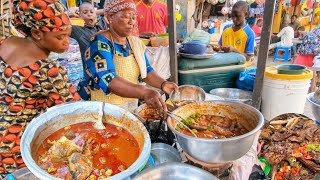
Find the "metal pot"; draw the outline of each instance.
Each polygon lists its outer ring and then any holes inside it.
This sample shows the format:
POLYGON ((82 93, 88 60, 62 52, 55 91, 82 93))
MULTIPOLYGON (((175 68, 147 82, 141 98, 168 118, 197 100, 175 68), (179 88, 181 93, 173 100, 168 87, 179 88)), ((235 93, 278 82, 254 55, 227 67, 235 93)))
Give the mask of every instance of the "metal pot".
MULTIPOLYGON (((145 104, 143 104, 134 110, 134 113, 138 118, 145 126, 151 138, 151 143, 160 142, 168 144, 173 144, 175 136, 174 135, 169 128, 168 129, 164 116, 162 121, 161 123, 161 118, 148 121, 145 119, 144 118, 140 113, 143 113, 144 110, 148 108, 149 107, 145 104)), ((170 107, 169 105, 168 107, 171 112, 172 108, 171 105, 170 107)))
MULTIPOLYGON (((82 102, 70 103, 57 106, 54 107, 38 117, 32 120, 23 134, 21 142, 21 152, 23 160, 31 172, 37 177, 41 179, 59 179, 49 174, 40 168, 34 160, 38 148, 45 138, 59 129, 69 125, 84 122, 91 122, 96 121, 98 114, 99 107, 101 102, 88 101, 86 102, 82 102)), ((108 123, 122 127, 129 131, 135 138, 138 142, 141 152, 137 160, 126 170, 107 179, 110 180, 127 179, 134 176, 137 172, 143 168, 148 160, 151 150, 151 145, 150 138, 146 129, 142 123, 132 114, 116 106, 109 104, 105 104, 104 111, 105 116, 104 120, 108 123)))
POLYGON ((193 103, 180 107, 172 112, 176 115, 185 118, 195 113, 215 115, 223 116, 232 119, 238 119, 241 124, 247 129, 250 130, 248 133, 235 137, 223 139, 211 139, 197 138, 185 135, 177 131, 175 128, 177 124, 172 118, 168 118, 167 122, 170 129, 175 133, 177 140, 183 151, 195 159, 208 163, 222 163, 237 160, 248 152, 252 145, 255 137, 264 124, 264 120, 263 116, 259 111, 252 107, 243 103, 228 101, 216 101, 212 102, 208 101, 209 102, 199 102, 193 103))
POLYGON ((161 164, 155 167, 148 169, 144 171, 136 177, 135 176, 134 180, 151 180, 155 179, 174 180, 218 180, 218 178, 206 171, 197 167, 182 163, 174 162, 169 162, 167 163, 161 164))
POLYGON ((313 95, 316 93, 309 93, 307 96, 307 98, 309 102, 311 105, 312 112, 314 117, 315 117, 316 122, 320 125, 320 104, 318 103, 317 102, 316 97, 313 95))

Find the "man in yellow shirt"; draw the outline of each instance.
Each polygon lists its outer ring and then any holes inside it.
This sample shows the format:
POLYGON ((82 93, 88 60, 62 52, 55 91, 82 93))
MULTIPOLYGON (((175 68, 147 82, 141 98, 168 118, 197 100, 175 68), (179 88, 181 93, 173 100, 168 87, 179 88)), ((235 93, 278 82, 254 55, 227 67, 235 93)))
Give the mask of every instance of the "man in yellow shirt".
POLYGON ((250 27, 250 26, 246 24, 246 17, 248 17, 249 11, 249 6, 248 2, 240 1, 233 5, 231 16, 234 24, 228 25, 225 27, 221 37, 219 43, 222 47, 222 50, 226 52, 233 52, 241 54, 245 56, 247 60, 247 61, 252 60, 252 59, 254 55, 254 47, 255 35, 253 31, 250 27))

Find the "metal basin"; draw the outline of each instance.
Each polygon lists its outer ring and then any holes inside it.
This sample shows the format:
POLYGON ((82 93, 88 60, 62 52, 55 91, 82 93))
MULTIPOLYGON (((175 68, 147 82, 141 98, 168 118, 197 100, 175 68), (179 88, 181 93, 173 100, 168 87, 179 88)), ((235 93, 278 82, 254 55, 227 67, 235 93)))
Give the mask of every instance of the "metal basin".
POLYGON ((309 93, 307 96, 307 98, 309 102, 311 105, 311 109, 314 117, 318 124, 320 124, 320 104, 317 103, 314 96, 314 93, 309 93))
POLYGON ((178 104, 178 102, 187 101, 204 101, 206 97, 206 95, 205 91, 201 88, 196 86, 190 85, 181 85, 183 86, 179 86, 178 91, 173 91, 170 95, 169 97, 172 103, 177 107, 182 106, 178 104))
POLYGON ((169 162, 171 163, 165 163, 160 165, 153 168, 148 169, 139 174, 138 176, 133 179, 135 180, 218 180, 218 178, 208 172, 197 167, 186 164, 174 162, 169 162))
MULTIPOLYGON (((96 121, 98 114, 99 107, 102 103, 91 101, 79 102, 65 104, 53 107, 43 114, 32 120, 22 136, 21 145, 21 152, 23 160, 31 172, 37 177, 41 179, 59 179, 49 174, 38 166, 34 160, 36 152, 38 148, 45 138, 57 130, 66 126, 78 123, 96 121)), ((105 104, 104 111, 106 122, 112 124, 122 127, 129 131, 135 138, 138 142, 141 151, 137 160, 126 170, 107 179, 112 180, 125 179, 135 175, 146 163, 150 154, 151 146, 150 138, 146 129, 140 121, 132 114, 116 106, 108 104, 105 104)))
POLYGON ((247 133, 236 137, 221 139, 210 139, 198 138, 185 135, 177 131, 175 128, 177 124, 172 118, 168 118, 167 122, 170 129, 176 134, 177 140, 184 152, 196 159, 208 163, 223 163, 236 160, 246 154, 252 146, 255 136, 262 127, 264 123, 264 119, 262 114, 259 111, 252 107, 243 103, 228 101, 216 101, 212 102, 199 102, 193 103, 180 107, 172 113, 183 118, 185 118, 195 113, 223 116, 232 119, 237 119, 246 129, 251 130, 247 133))
POLYGON ((210 94, 218 96, 224 99, 224 100, 235 101, 244 103, 248 103, 251 102, 253 95, 251 91, 245 91, 240 89, 234 88, 219 88, 215 89, 212 89, 210 92, 210 94))

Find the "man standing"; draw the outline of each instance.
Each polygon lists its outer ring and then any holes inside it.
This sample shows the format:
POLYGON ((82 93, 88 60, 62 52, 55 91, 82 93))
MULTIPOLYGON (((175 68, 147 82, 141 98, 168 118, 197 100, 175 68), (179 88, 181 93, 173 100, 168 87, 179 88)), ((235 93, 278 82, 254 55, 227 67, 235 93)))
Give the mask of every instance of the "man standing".
POLYGON ((137 23, 140 35, 141 34, 160 34, 165 32, 165 27, 167 30, 168 26, 168 18, 167 5, 163 2, 159 0, 140 0, 136 5, 138 17, 137 15, 137 23))

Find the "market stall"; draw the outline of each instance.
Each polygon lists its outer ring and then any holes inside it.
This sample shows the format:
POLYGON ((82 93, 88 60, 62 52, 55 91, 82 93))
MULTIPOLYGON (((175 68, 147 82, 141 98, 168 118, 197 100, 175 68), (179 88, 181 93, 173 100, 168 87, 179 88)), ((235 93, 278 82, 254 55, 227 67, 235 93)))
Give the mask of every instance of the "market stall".
MULTIPOLYGON (((304 116, 287 114, 274 118, 269 122, 265 122, 265 118, 259 110, 260 106, 265 72, 265 68, 272 24, 272 19, 268 18, 273 12, 274 2, 266 1, 265 19, 261 42, 253 101, 253 106, 248 105, 231 96, 228 102, 222 97, 213 96, 208 93, 211 89, 223 87, 234 87, 240 72, 244 70, 245 59, 242 55, 231 53, 213 52, 201 54, 177 51, 177 47, 174 20, 174 1, 168 0, 170 13, 169 37, 164 38, 167 43, 150 46, 146 49, 150 63, 163 79, 179 80, 179 84, 193 84, 194 86, 182 86, 166 100, 170 117, 165 117, 162 111, 142 105, 132 113, 113 105, 96 102, 77 102, 53 107, 32 121, 24 133, 21 143, 22 157, 28 167, 17 171, 6 178, 28 177, 34 179, 52 179, 56 177, 67 179, 72 177, 76 179, 141 179, 159 177, 166 179, 174 174, 175 178, 196 179, 266 179, 268 175, 277 180, 302 176, 314 178, 319 171, 319 147, 320 129, 312 119, 304 116), (96 129, 94 125, 98 119, 103 121, 106 129, 96 129), (264 125, 268 125, 264 129, 260 131, 264 125), (170 42, 168 47, 168 38, 170 42)), ((69 50, 64 54, 51 54, 51 58, 56 60, 68 70, 69 77, 75 86, 82 76, 82 65, 78 44, 72 40, 69 50)), ((271 92, 264 97, 274 100, 281 99, 271 92)), ((280 78, 277 72, 268 73, 267 78, 280 78)), ((310 79, 312 72, 304 72, 306 82, 310 79)), ((195 44, 189 43, 192 50, 197 51, 195 44)), ((301 105, 305 97, 300 96, 301 105)), ((314 100, 315 108, 318 101, 314 100)), ((295 103, 286 99, 286 102, 295 103)), ((293 89, 290 93, 296 93, 293 89)), ((161 40, 150 43, 156 43, 161 40)))

